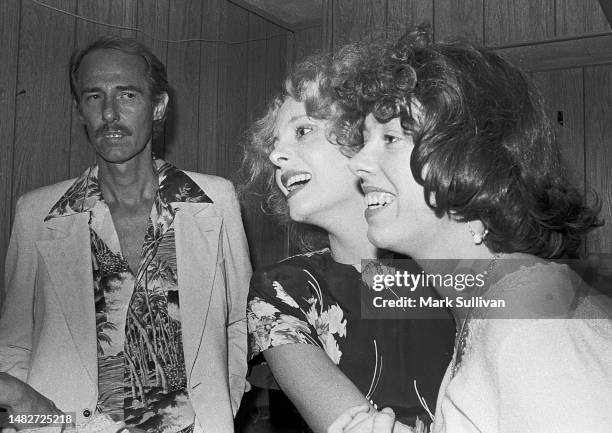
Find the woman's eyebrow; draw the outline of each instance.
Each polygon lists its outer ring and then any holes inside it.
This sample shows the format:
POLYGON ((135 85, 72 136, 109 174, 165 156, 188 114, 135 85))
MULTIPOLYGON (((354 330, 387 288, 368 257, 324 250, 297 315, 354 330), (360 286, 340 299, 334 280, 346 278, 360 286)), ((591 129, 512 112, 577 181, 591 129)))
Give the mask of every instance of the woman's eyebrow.
POLYGON ((308 118, 308 116, 304 114, 302 114, 294 116, 289 119, 289 123, 293 123, 297 121, 302 119, 303 118, 308 118))

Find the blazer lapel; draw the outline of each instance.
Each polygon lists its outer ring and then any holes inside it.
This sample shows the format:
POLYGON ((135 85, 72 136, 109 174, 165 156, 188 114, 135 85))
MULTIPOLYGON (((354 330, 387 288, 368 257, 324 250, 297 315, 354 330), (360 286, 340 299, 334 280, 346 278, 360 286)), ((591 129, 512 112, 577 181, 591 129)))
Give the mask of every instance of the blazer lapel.
POLYGON ((219 244, 219 238, 221 231, 221 218, 215 215, 213 205, 206 203, 182 203, 172 204, 178 209, 174 220, 176 247, 178 280, 179 288, 179 304, 181 319, 186 369, 189 377, 199 351, 210 304, 213 283, 216 276, 219 244))
POLYGON ((89 227, 89 212, 54 218, 45 223, 47 228, 52 231, 52 239, 37 242, 37 247, 44 263, 77 350, 86 369, 93 383, 97 383, 96 329, 89 227))

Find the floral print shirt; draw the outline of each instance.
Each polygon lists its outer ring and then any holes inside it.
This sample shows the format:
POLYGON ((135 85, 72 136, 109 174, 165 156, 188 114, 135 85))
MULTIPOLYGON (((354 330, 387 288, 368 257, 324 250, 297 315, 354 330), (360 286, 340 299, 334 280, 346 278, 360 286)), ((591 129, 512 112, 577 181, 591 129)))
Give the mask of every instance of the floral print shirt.
POLYGON ((454 328, 452 320, 437 320, 361 319, 360 293, 363 282, 360 273, 352 266, 338 263, 333 260, 329 248, 320 251, 294 256, 255 272, 251 281, 247 312, 250 354, 251 358, 268 349, 286 344, 310 344, 320 347, 348 378, 361 390, 365 397, 380 408, 391 406, 400 420, 409 420, 416 415, 423 417, 425 412, 414 390, 414 380, 418 382, 419 393, 432 405, 436 400, 437 390, 451 355, 454 328))
POLYGON ((154 159, 159 187, 155 198, 143 244, 140 266, 134 274, 123 256, 110 212, 102 196, 98 182, 98 166, 90 167, 78 178, 51 210, 46 219, 84 212, 90 212, 90 232, 97 334, 99 387, 97 413, 102 413, 116 421, 151 432, 192 432, 194 428, 194 414, 186 389, 186 375, 182 343, 175 242, 173 225, 175 210, 170 203, 183 202, 213 202, 187 175, 170 164, 159 159, 154 159))

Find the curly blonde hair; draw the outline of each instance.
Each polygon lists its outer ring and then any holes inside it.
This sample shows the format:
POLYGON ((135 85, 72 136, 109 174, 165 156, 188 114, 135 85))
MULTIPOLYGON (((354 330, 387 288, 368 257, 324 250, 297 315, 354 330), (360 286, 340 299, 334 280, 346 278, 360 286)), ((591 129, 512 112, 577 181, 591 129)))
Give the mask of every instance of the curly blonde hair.
POLYGON ((290 219, 286 198, 275 182, 275 167, 268 158, 274 147, 275 126, 279 110, 288 97, 305 104, 306 113, 309 117, 327 121, 326 136, 329 142, 338 147, 343 154, 352 157, 359 149, 362 142, 359 129, 353 124, 361 124, 362 120, 356 112, 345 110, 338 100, 338 90, 350 75, 362 67, 376 49, 376 43, 346 45, 334 53, 312 55, 297 64, 284 82, 283 90, 271 100, 263 116, 256 120, 247 131, 247 139, 243 146, 242 164, 238 174, 238 189, 241 200, 247 205, 261 209, 264 213, 274 215, 283 223, 288 225, 292 240, 303 250, 311 250, 321 248, 327 244, 327 233, 316 227, 294 222, 290 219))

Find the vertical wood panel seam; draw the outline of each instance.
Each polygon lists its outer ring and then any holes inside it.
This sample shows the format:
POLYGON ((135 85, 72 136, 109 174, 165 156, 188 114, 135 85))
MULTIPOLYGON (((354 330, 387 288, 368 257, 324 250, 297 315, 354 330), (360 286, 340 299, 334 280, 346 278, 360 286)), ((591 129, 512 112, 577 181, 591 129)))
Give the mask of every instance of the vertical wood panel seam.
MULTIPOLYGON (((203 170, 200 167, 200 161, 202 161, 202 146, 200 142, 200 133, 201 129, 200 124, 202 121, 200 114, 200 110, 202 102, 202 76, 202 47, 204 43, 203 41, 199 41, 197 50, 198 54, 198 81, 199 79, 198 87, 197 120, 197 128, 195 136, 196 138, 196 142, 190 145, 195 145, 197 150, 196 155, 196 169, 193 171, 199 172, 203 170)), ((206 9, 202 4, 200 15, 199 37, 203 39, 202 24, 205 18, 204 15, 206 9)))
MULTIPOLYGON (((247 69, 246 78, 246 85, 245 106, 248 107, 245 118, 248 126, 248 118, 250 113, 253 119, 255 118, 253 114, 247 111, 252 110, 254 105, 250 105, 249 97, 249 93, 248 91, 251 80, 250 68, 252 64, 252 60, 251 51, 253 48, 253 44, 257 42, 251 43, 248 42, 245 44, 246 48, 246 71, 247 69)), ((258 37, 252 37, 253 23, 250 10, 247 19, 247 39, 258 39, 258 37)), ((266 36, 266 48, 267 46, 267 34, 266 36)), ((240 141, 245 138, 241 138, 240 141)), ((235 177, 235 174, 232 176, 235 177)))
MULTIPOLYGON (((170 33, 170 2, 167 3, 166 24, 166 30, 165 34, 167 35, 167 39, 171 39, 168 37, 170 33)), ((165 46, 165 60, 167 64, 169 52, 169 44, 168 42, 164 42, 165 46)), ((164 144, 165 146, 165 141, 164 144)))
MULTIPOLYGON (((73 44, 72 51, 74 52, 77 46, 78 22, 77 18, 73 18, 73 44)), ((69 137, 68 153, 69 157, 69 165, 68 169, 69 177, 73 174, 69 171, 71 170, 71 165, 70 161, 72 153, 73 145, 73 136, 72 131, 69 137)), ((69 123, 72 129, 74 108, 72 106, 69 113, 69 123)), ((75 12, 78 12, 79 0, 75 0, 75 12)), ((70 62, 69 60, 68 69, 69 80, 70 78, 70 62)), ((71 104, 73 99, 72 96, 72 91, 70 90, 70 98, 71 104)))
POLYGON ((335 18, 335 6, 336 8, 335 0, 329 0, 329 4, 328 11, 331 31, 328 33, 329 47, 328 47, 330 52, 334 51, 336 34, 335 18))
POLYGON ((554 0, 553 3, 553 34, 558 37, 557 15, 557 1, 559 0, 554 0))
MULTIPOLYGON (((8 96, 14 98, 13 119, 13 125, 11 149, 11 172, 8 180, 10 184, 10 203, 11 211, 9 214, 9 227, 12 227, 14 215, 14 210, 16 203, 16 198, 13 194, 13 182, 15 170, 16 133, 17 129, 17 93, 19 81, 20 69, 21 41, 21 32, 23 17, 23 3, 19 1, 19 22, 17 28, 17 57, 15 71, 16 74, 14 82, 14 94, 8 96)), ((4 256, 0 259, 4 260, 4 256)), ((1 281, 0 284, 4 284, 1 281)))
MULTIPOLYGON (((271 40, 268 36, 268 28, 266 28, 265 50, 264 53, 266 61, 264 62, 265 68, 264 67, 265 75, 264 84, 265 94, 270 95, 273 88, 271 82, 266 78, 269 76, 268 67, 269 67, 268 54, 270 47, 269 45, 271 40)), ((247 75, 247 86, 248 84, 248 73, 247 75)))
MULTIPOLYGON (((282 243, 283 251, 283 257, 288 257, 290 254, 290 240, 287 228, 287 225, 284 225, 283 230, 283 239, 282 243)), ((286 78, 292 68, 293 67, 289 68, 287 64, 290 59, 286 59, 285 65, 284 78, 286 78)), ((291 65, 295 64, 296 55, 296 51, 295 47, 292 53, 291 65)), ((294 47, 297 40, 297 36, 294 30, 292 38, 294 42, 294 47)), ((303 33, 306 37, 310 36, 306 33, 308 30, 303 33)), ((270 95, 269 90, 265 94, 270 95)), ((266 63, 266 74, 267 72, 267 61, 266 63)), ((284 37, 288 38, 289 36, 288 34, 284 37)), ((281 88, 281 90, 284 86, 284 83, 281 88)), ((312 54, 309 52, 308 56, 312 54)))
MULTIPOLYGON (((293 47, 289 57, 289 54, 286 59, 287 61, 287 74, 293 71, 293 66, 295 65, 298 58, 297 50, 298 50, 300 46, 298 41, 303 40, 298 35, 300 31, 296 31, 291 33, 291 39, 293 47)), ((307 41, 308 39, 310 42, 311 35, 309 32, 307 41)), ((312 52, 308 54, 309 56, 312 52)), ((319 45, 319 49, 321 48, 319 45)), ((310 30, 307 31, 310 32, 310 30)))
POLYGON ((220 158, 221 150, 220 146, 224 146, 225 142, 220 141, 220 137, 225 138, 224 123, 221 115, 225 116, 225 112, 221 112, 221 109, 225 109, 227 93, 224 86, 227 85, 225 76, 227 57, 227 46, 225 42, 227 35, 228 7, 226 2, 219 1, 217 4, 219 8, 217 22, 217 30, 216 34, 219 40, 224 41, 217 43, 216 64, 217 76, 215 89, 216 95, 215 106, 216 104, 213 137, 214 143, 211 145, 215 147, 214 156, 214 174, 219 174, 220 158))
POLYGON ((436 0, 432 0, 432 9, 431 28, 434 42, 438 42, 438 38, 436 36, 436 24, 435 26, 436 20, 436 0))
MULTIPOLYGON (((133 0, 135 3, 135 5, 133 17, 133 21, 131 24, 132 27, 137 28, 142 28, 139 23, 139 4, 138 0, 133 0)), ((133 36, 132 36, 135 40, 138 36, 138 31, 133 31, 133 36)))
POLYGON ((586 194, 587 176, 587 155, 586 148, 587 144, 586 121, 586 91, 585 80, 586 76, 585 73, 585 67, 581 67, 582 82, 582 86, 581 90, 582 94, 582 106, 583 126, 582 130, 583 140, 583 177, 582 181, 585 186, 583 189, 583 194, 586 194))
POLYGON ((331 35, 330 52, 334 50, 335 47, 336 29, 335 23, 336 19, 335 9, 336 5, 336 0, 330 0, 331 4, 331 17, 330 15, 331 21, 331 35))
MULTIPOLYGON (((166 138, 167 134, 166 133, 166 125, 167 121, 168 113, 166 113, 166 119, 164 122, 163 134, 158 137, 158 140, 162 141, 162 152, 164 159, 166 156, 166 149, 167 145, 166 138)), ((169 38, 170 32, 170 2, 167 3, 166 20, 166 27, 165 31, 166 39, 171 39, 169 38)), ((167 65, 169 57, 169 42, 164 42, 165 46, 165 50, 164 63, 166 67, 166 76, 167 74, 167 65)), ((170 86, 168 83, 168 88, 170 86)))
MULTIPOLYGON (((215 147, 214 154, 214 174, 218 174, 220 148, 221 144, 218 140, 219 132, 221 130, 223 122, 220 121, 219 112, 221 102, 224 97, 222 93, 221 84, 225 82, 221 78, 222 65, 226 60, 226 56, 222 55, 223 47, 223 43, 218 42, 214 43, 215 49, 215 60, 217 62, 214 92, 215 103, 216 107, 214 117, 211 121, 213 126, 211 133, 211 147, 215 147)), ((218 2, 218 13, 216 17, 216 30, 215 34, 218 40, 225 38, 224 24, 227 14, 226 6, 218 2)), ((210 170, 210 164, 203 161, 207 167, 207 174, 210 170)), ((209 155, 205 161, 212 160, 209 155)))
POLYGON ((222 42, 218 44, 217 69, 217 81, 216 120, 215 137, 214 137, 216 149, 215 154, 215 174, 219 175, 219 171, 221 154, 219 146, 222 145, 218 135, 222 133, 222 138, 225 140, 224 122, 220 115, 225 115, 226 111, 221 112, 221 109, 225 110, 227 94, 226 88, 226 78, 224 72, 226 72, 227 54, 227 48, 228 46, 226 41, 227 35, 228 15, 227 4, 224 2, 223 4, 219 3, 218 36, 222 42), (223 89, 220 85, 223 84, 223 89))
POLYGON ((487 0, 483 0, 482 3, 482 36, 481 45, 485 47, 486 41, 486 8, 485 4, 487 0))
MULTIPOLYGON (((268 30, 266 27, 266 47, 264 51, 264 55, 266 59, 264 63, 264 76, 265 82, 264 80, 265 85, 264 87, 266 96, 269 95, 272 89, 270 87, 270 81, 267 79, 268 75, 268 53, 270 41, 268 37, 268 30)), ((247 74, 247 89, 249 84, 249 74, 247 74)), ((249 20, 249 26, 250 26, 251 22, 249 20)), ((252 30, 249 27, 249 31, 252 30)), ((249 32, 249 36, 251 33, 249 32)))
MULTIPOLYGON (((586 106, 586 87, 585 82, 586 76, 585 72, 586 68, 582 66, 581 70, 582 78, 582 99, 583 101, 582 106, 583 128, 582 127, 583 143, 583 183, 584 187, 582 192, 586 201, 587 194, 591 187, 587 182, 587 154, 587 139, 586 106)), ((582 252, 588 253, 589 249, 589 237, 585 235, 584 240, 584 244, 582 248, 582 252)))
POLYGON ((386 0, 385 2, 384 27, 384 31, 385 39, 389 39, 389 0, 386 0))

